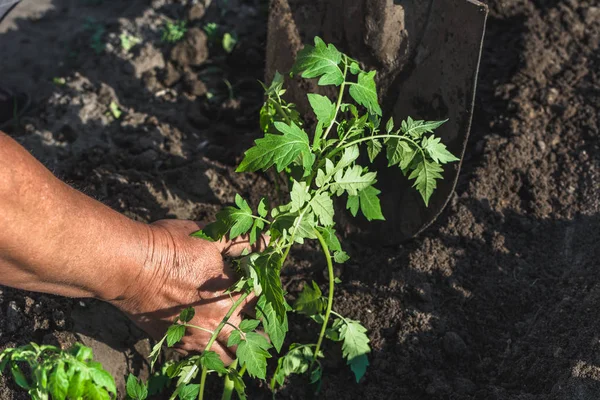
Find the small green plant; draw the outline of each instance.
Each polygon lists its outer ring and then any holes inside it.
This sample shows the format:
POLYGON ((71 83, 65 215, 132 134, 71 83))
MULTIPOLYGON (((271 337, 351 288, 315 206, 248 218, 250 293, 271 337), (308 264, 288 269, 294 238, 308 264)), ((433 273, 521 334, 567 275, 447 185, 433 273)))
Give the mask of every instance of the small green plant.
POLYGON ((65 78, 61 77, 54 77, 52 80, 53 83, 58 86, 62 86, 66 85, 66 81, 65 78))
POLYGON ((115 383, 111 375, 103 369, 101 364, 93 361, 93 353, 91 349, 80 344, 76 344, 69 351, 64 351, 54 346, 31 344, 25 346, 7 349, 0 353, 0 374, 8 368, 16 384, 27 391, 33 400, 49 400, 80 399, 109 400, 112 395, 116 397, 116 390, 115 383), (22 366, 28 368, 23 371, 22 366))
MULTIPOLYGON (((264 197, 254 210, 241 196, 236 195, 235 204, 220 211, 215 222, 192 236, 215 242, 226 236, 231 239, 247 234, 250 244, 255 244, 262 234, 270 237, 269 246, 260 252, 248 254, 234 261, 241 280, 228 291, 242 293, 215 330, 203 352, 175 363, 167 374, 178 381, 173 397, 203 399, 206 379, 209 373, 215 373, 225 378, 223 399, 229 399, 234 391, 245 400, 244 374, 263 380, 267 378, 267 364, 273 350, 281 353, 288 328, 288 313, 292 311, 307 316, 321 326, 314 343, 291 345, 278 360, 270 385, 274 391, 290 374, 307 374, 311 383, 319 386, 323 371, 320 359, 326 356, 322 349, 325 339, 341 343, 342 354, 358 382, 366 372, 370 347, 366 329, 359 322, 340 315, 333 308, 335 284, 341 282, 334 277, 333 263, 343 263, 349 259, 335 233, 333 197, 345 196, 347 209, 355 216, 360 211, 368 221, 384 219, 380 206, 376 172, 359 163, 360 150, 365 151, 370 163, 383 151, 390 166, 396 166, 408 178, 427 204, 442 173, 442 165, 457 160, 431 132, 446 121, 418 121, 408 118, 397 127, 391 117, 381 129, 382 111, 378 103, 374 72, 363 71, 357 62, 316 37, 314 46, 306 46, 299 54, 291 73, 308 79, 317 78, 319 86, 332 85, 339 89, 335 103, 325 96, 311 93, 307 96, 318 121, 311 139, 306 130, 306 125, 293 105, 284 100, 283 76, 278 73, 266 91, 266 101, 260 112, 260 123, 265 134, 246 153, 237 171, 242 172, 275 170, 277 181, 282 175, 289 194, 288 200, 273 206, 264 197), (307 240, 318 240, 325 258, 329 280, 327 297, 314 281, 307 283, 293 305, 288 305, 280 278, 281 271, 292 247, 307 240), (245 319, 230 335, 228 346, 237 346, 237 360, 228 368, 210 348, 234 311, 252 292, 257 296, 256 319, 245 319), (269 340, 257 331, 261 324, 269 340)), ((163 344, 173 346, 184 336, 186 329, 208 329, 187 324, 193 317, 193 308, 184 311, 153 350, 151 360, 154 365, 163 344)))
POLYGON ((169 43, 174 43, 180 41, 184 36, 187 31, 186 21, 178 21, 174 22, 170 21, 167 21, 163 30, 161 41, 169 43))
POLYGON ((142 42, 142 39, 133 35, 131 35, 125 32, 122 32, 119 36, 120 41, 122 49, 127 53, 128 52, 136 45, 142 42))
POLYGON ((237 37, 234 32, 234 34, 227 32, 223 35, 222 42, 222 46, 224 50, 228 53, 231 53, 235 47, 237 43, 237 37))
POLYGON ((115 119, 119 119, 121 117, 122 113, 122 111, 117 103, 113 101, 111 101, 111 103, 109 105, 109 109, 106 114, 111 116, 115 119))

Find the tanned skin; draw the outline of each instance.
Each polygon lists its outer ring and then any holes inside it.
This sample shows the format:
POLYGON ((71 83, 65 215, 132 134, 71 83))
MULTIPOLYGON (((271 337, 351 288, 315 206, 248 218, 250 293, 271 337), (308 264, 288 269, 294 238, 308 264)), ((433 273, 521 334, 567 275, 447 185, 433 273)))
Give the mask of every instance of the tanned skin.
MULTIPOLYGON (((190 237, 190 233, 199 229, 199 224, 192 221, 164 220, 149 224, 134 221, 76 190, 59 180, 27 151, 4 133, 0 132, 0 285, 26 290, 72 297, 89 297, 109 302, 118 308, 155 339, 162 337, 173 320, 183 309, 191 306, 195 308, 195 317, 190 323, 211 330, 215 329, 231 306, 233 297, 222 292, 235 283, 234 271, 223 261, 223 256, 238 256, 247 246, 247 240, 212 242, 190 237)), ((179 346, 181 352, 202 351, 210 337, 209 333, 194 329, 189 330, 179 346)), ((233 328, 227 327, 212 347, 227 364, 232 361, 234 353, 226 345, 229 334, 233 328)), ((237 326, 241 320, 241 308, 229 320, 237 326)))

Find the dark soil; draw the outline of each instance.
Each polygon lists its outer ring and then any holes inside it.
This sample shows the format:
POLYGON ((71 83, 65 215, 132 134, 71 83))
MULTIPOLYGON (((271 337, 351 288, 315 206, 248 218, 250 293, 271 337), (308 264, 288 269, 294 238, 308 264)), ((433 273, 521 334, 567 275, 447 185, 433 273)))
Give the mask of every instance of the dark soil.
MULTIPOLYGON (((600 6, 593 0, 546 1, 506 0, 491 2, 472 131, 456 192, 444 213, 424 234, 398 247, 378 249, 356 243, 346 244, 353 258, 338 271, 343 282, 336 296, 337 310, 366 324, 374 347, 366 377, 357 385, 335 345, 328 345, 322 399, 600 399, 600 279, 600 6)), ((90 1, 45 0, 23 2, 0 28, 0 66, 4 84, 31 92, 34 107, 10 132, 60 177, 134 219, 150 221, 162 218, 209 219, 238 192, 253 200, 272 190, 267 177, 233 174, 234 167, 258 133, 257 114, 262 92, 256 82, 263 74, 267 8, 262 0, 215 1, 205 12, 186 1, 90 1), (173 46, 160 42, 162 19, 190 19, 186 40, 173 46), (240 42, 229 55, 200 29, 208 22, 218 22, 224 31, 235 30, 240 42), (118 37, 124 30, 144 40, 127 53, 121 49, 118 37), (105 27, 101 39, 107 45, 99 54, 90 45, 99 26, 105 27), (118 120, 107 114, 111 101, 120 105, 124 115, 118 120), (53 77, 65 78, 65 85, 52 84, 53 77)), ((97 301, 67 299, 1 288, 0 293, 0 348, 36 341, 69 344, 78 340, 93 345, 100 359, 121 383, 123 374, 147 372, 148 340, 115 310, 97 301)), ((324 284, 322 261, 309 248, 294 254, 294 265, 285 271, 285 285, 293 295, 309 276, 324 284)), ((282 399, 315 398, 305 380, 296 377, 276 395, 282 399)), ((7 378, 0 378, 0 399, 26 398, 7 378)), ((290 340, 304 340, 307 334, 306 319, 293 319, 290 340)), ((249 383, 250 399, 271 398, 266 389, 249 383)))

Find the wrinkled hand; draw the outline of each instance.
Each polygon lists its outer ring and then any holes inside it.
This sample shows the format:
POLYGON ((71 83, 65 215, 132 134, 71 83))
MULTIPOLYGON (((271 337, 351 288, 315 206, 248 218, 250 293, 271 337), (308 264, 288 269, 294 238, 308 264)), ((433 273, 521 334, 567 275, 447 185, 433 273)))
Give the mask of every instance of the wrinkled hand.
MULTIPOLYGON (((246 238, 239 238, 234 241, 211 242, 188 236, 202 227, 198 223, 190 221, 163 220, 150 225, 151 244, 147 260, 138 277, 134 279, 120 300, 111 302, 125 313, 139 326, 156 339, 160 339, 181 311, 188 307, 195 307, 195 317, 188 323, 214 331, 239 295, 231 295, 222 293, 236 282, 234 271, 223 261, 223 256, 239 256, 243 250, 250 247, 246 238)), ((188 328, 185 336, 176 348, 181 352, 201 352, 209 341, 211 334, 197 329, 188 328)), ((217 353, 226 364, 231 363, 235 357, 233 352, 227 348, 227 341, 233 328, 226 324, 211 349, 217 353)), ((237 327, 241 321, 244 310, 250 310, 253 299, 249 296, 228 321, 237 327)))

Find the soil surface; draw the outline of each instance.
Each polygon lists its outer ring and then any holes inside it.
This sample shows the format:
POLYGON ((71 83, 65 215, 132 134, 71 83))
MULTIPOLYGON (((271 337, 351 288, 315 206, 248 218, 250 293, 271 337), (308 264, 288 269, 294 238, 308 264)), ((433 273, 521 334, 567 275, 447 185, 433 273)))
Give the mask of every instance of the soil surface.
MULTIPOLYGON (((366 377, 357 385, 335 345, 328 345, 321 399, 561 399, 600 399, 600 245, 600 8, 594 0, 504 0, 491 2, 471 136, 455 195, 441 217, 422 235, 400 246, 377 249, 357 243, 346 244, 352 259, 337 271, 343 281, 335 299, 338 311, 367 325, 373 348, 366 377)), ((32 94, 32 108, 7 131, 64 180, 132 218, 148 222, 163 218, 209 219, 238 192, 253 201, 272 190, 268 177, 233 173, 236 164, 258 134, 257 117, 263 94, 257 80, 263 78, 268 5, 260 0, 213 1, 208 9, 188 1, 25 0, 0 26, 0 65, 2 84, 32 94), (165 20, 188 20, 188 33, 175 45, 160 40, 165 20), (235 32, 239 42, 230 54, 223 50, 220 39, 224 32, 235 32), (141 42, 125 52, 118 37, 123 33, 141 38, 141 42), (109 104, 117 103, 123 115, 115 119, 109 104), (204 32, 208 23, 217 23, 217 35, 204 32)), ((146 357, 151 344, 138 329, 111 307, 97 301, 68 299, 0 288, 0 349, 33 341, 68 345, 79 340, 94 347, 97 357, 122 385, 125 373, 147 374, 146 357)), ((324 289, 323 262, 310 248, 295 252, 283 280, 292 297, 313 276, 324 289)), ((304 378, 294 378, 275 397, 282 399, 315 398, 304 378)), ((27 398, 9 379, 1 377, 0 399, 27 398)), ((289 341, 307 340, 306 320, 293 317, 289 341)), ((249 383, 250 399, 271 399, 266 387, 249 383)))

